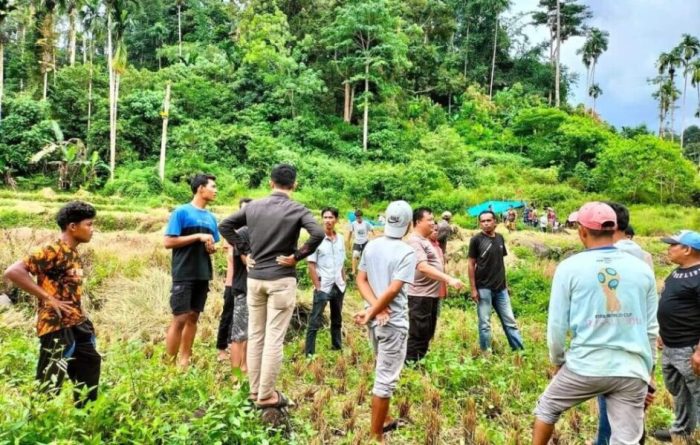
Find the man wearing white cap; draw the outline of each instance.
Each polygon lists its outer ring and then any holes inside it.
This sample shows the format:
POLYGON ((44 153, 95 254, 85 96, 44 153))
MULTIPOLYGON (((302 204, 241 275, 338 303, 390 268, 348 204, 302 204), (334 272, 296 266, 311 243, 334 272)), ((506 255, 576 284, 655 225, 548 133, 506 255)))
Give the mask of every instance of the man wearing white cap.
POLYGON ((416 255, 411 247, 402 241, 410 226, 412 218, 412 209, 406 201, 395 201, 390 204, 385 212, 387 220, 383 236, 368 242, 361 259, 357 279, 358 290, 366 302, 365 309, 355 315, 356 323, 364 325, 369 324, 369 333, 372 343, 376 360, 375 379, 373 390, 371 428, 371 438, 384 444, 383 433, 391 424, 387 423, 390 399, 396 387, 406 356, 409 324, 408 315, 408 300, 406 284, 413 284, 416 266, 416 255))
POLYGON ((700 341, 700 233, 692 231, 682 231, 679 235, 662 238, 662 242, 668 243, 668 259, 679 266, 666 279, 659 303, 658 312, 661 339, 663 343, 662 362, 662 372, 665 384, 674 401, 675 420, 669 430, 659 430, 653 433, 657 440, 669 442, 676 438, 681 444, 685 440, 689 440, 697 430, 700 401, 700 349, 697 347, 700 341))
POLYGON ((642 261, 613 247, 613 234, 617 224, 616 213, 609 205, 599 202, 589 202, 571 217, 579 224, 579 237, 586 250, 563 261, 556 270, 552 285, 549 310, 547 335, 550 359, 556 368, 556 374, 538 401, 535 410, 536 419, 533 430, 533 445, 546 445, 551 437, 555 424, 564 411, 598 395, 605 396, 612 433, 610 444, 638 444, 643 434, 644 403, 653 364, 653 351, 659 327, 656 320, 657 300, 655 279, 649 267, 642 261), (569 331, 571 335, 570 348, 565 348, 569 331))

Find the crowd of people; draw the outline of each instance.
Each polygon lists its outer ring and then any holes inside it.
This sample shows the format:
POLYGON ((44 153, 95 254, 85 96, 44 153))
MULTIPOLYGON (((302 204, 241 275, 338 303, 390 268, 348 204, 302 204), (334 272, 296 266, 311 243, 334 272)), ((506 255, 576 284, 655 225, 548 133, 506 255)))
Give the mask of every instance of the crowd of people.
MULTIPOLYGON (((504 237, 496 232, 497 215, 489 209, 477 216, 480 230, 468 243, 468 284, 446 272, 446 244, 452 232, 450 212, 444 212, 436 224, 434 211, 402 201, 391 202, 385 211, 383 233, 371 238, 376 229, 357 210, 346 239, 337 230, 339 210, 329 206, 320 210, 321 225, 309 210, 291 198, 296 185, 296 169, 283 163, 271 170, 271 195, 258 200, 242 199, 238 210, 219 223, 207 207, 216 197, 216 177, 200 174, 191 179, 192 201, 173 210, 165 230, 164 247, 172 250, 171 322, 167 330, 166 351, 170 361, 184 368, 190 364, 199 316, 205 307, 213 272, 211 257, 222 236, 227 255, 224 302, 216 344, 220 361, 229 359, 236 378, 249 381, 251 403, 261 409, 283 409, 292 403, 276 384, 283 362, 283 343, 297 300, 296 264, 306 259, 313 288, 313 303, 303 352, 313 357, 325 307, 330 306, 331 349, 342 350, 343 302, 349 279, 345 268, 346 252, 352 245, 352 273, 365 308, 353 316, 353 322, 367 327, 375 359, 371 425, 371 438, 383 444, 385 433, 399 424, 389 414, 390 401, 405 365, 416 366, 428 352, 437 325, 440 305, 449 287, 469 294, 477 306, 479 347, 487 355, 492 348, 491 311, 496 311, 512 351, 526 348, 512 310, 504 260, 508 253, 504 237), (298 247, 301 228, 308 232, 309 238, 298 247)), ((589 399, 598 398, 600 421, 596 444, 636 444, 644 442, 644 413, 655 392, 653 373, 656 349, 661 350, 662 375, 674 400, 675 420, 668 430, 654 431, 657 440, 689 439, 696 430, 700 408, 700 303, 700 234, 689 230, 666 238, 669 260, 678 266, 666 279, 660 300, 657 294, 652 258, 631 239, 628 209, 617 203, 589 202, 568 218, 575 223, 584 250, 560 263, 553 278, 547 326, 548 354, 557 371, 534 408, 533 444, 547 444, 562 412, 589 399)), ((58 238, 7 268, 4 277, 38 299, 37 331, 41 345, 36 375, 48 392, 57 394, 66 376, 75 383, 75 402, 80 407, 97 398, 101 360, 95 346, 94 328, 81 305, 83 272, 77 246, 91 240, 96 211, 90 204, 74 201, 61 208, 56 219, 61 232, 58 238)), ((507 229, 512 230, 518 215, 512 207, 506 214, 507 229)), ((535 208, 527 208, 528 224, 537 214, 535 208)), ((553 210, 542 217, 556 221, 553 210)))

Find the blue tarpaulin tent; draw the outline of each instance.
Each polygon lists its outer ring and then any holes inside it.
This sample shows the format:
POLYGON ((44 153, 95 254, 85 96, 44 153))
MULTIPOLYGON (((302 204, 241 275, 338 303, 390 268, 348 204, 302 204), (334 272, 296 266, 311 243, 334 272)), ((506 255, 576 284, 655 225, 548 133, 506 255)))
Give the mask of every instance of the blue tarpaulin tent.
POLYGON ((521 201, 487 201, 467 209, 468 215, 475 217, 479 215, 483 211, 488 210, 490 205, 492 210, 497 214, 495 215, 500 215, 508 210, 511 205, 515 208, 520 208, 524 207, 525 203, 521 201))
MULTIPOLYGON (((376 227, 380 227, 384 225, 385 224, 381 222, 376 220, 370 220, 366 218, 363 218, 368 221, 369 221, 372 226, 376 227)), ((347 219, 348 219, 350 223, 354 222, 356 218, 353 211, 349 211, 347 214, 347 219)))

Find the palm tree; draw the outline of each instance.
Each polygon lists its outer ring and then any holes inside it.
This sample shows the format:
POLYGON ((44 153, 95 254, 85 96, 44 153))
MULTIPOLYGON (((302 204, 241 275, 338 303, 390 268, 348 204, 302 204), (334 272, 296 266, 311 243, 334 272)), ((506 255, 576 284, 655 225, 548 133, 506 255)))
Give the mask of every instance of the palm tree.
POLYGON ((182 7, 185 3, 185 0, 176 0, 177 13, 178 17, 178 56, 182 58, 182 38, 181 17, 181 11, 182 7))
MULTIPOLYGON (((667 73, 669 77, 668 81, 675 91, 675 77, 676 69, 681 65, 682 61, 679 51, 675 49, 667 53, 666 52, 660 53, 657 63, 659 74, 667 73)), ((674 141, 674 119, 675 101, 679 98, 673 94, 668 94, 669 99, 673 99, 669 105, 670 113, 671 140, 674 141)))
POLYGON ((62 10, 65 11, 68 16, 69 24, 68 36, 69 62, 70 66, 74 66, 75 62, 76 48, 76 25, 78 13, 82 6, 83 0, 60 0, 60 5, 62 10))
POLYGON ((0 0, 0 122, 2 119, 2 102, 4 90, 4 50, 5 36, 3 30, 3 26, 4 22, 9 15, 16 7, 16 6, 13 0, 0 0))
POLYGON ((43 75, 43 99, 47 99, 48 79, 48 73, 55 70, 55 45, 56 41, 55 22, 55 13, 58 5, 56 0, 41 0, 40 7, 37 11, 37 16, 40 18, 39 23, 39 32, 40 36, 36 44, 42 49, 41 54, 40 69, 43 75))
POLYGON ((592 51, 590 45, 590 40, 586 40, 583 46, 578 50, 577 49, 577 54, 580 54, 582 57, 582 61, 587 70, 587 77, 586 86, 590 87, 591 83, 590 78, 591 73, 590 70, 592 62, 592 51))
POLYGON ((591 28, 588 33, 587 38, 582 48, 577 51, 577 53, 582 55, 583 64, 587 67, 587 86, 590 92, 591 86, 595 84, 595 70, 598 60, 602 53, 608 49, 608 41, 609 33, 596 28, 591 28))
POLYGON ((691 85, 695 87, 697 91, 698 99, 698 109, 694 117, 700 118, 700 59, 696 59, 691 63, 690 67, 690 77, 691 85))
POLYGON ((596 101, 599 96, 602 95, 603 92, 599 85, 594 83, 590 85, 588 92, 589 96, 593 97, 593 109, 592 107, 593 112, 595 112, 596 106, 596 101))
POLYGON ((88 53, 89 72, 88 81, 88 99, 87 122, 87 133, 88 135, 91 127, 93 82, 93 58, 95 50, 95 43, 97 35, 100 31, 104 31, 104 18, 100 14, 101 0, 83 0, 84 4, 80 11, 80 20, 84 31, 84 35, 88 35, 88 42, 86 50, 88 53))
POLYGON ((684 130, 686 95, 688 79, 688 75, 690 74, 691 60, 700 53, 700 40, 696 37, 687 34, 683 34, 681 41, 676 50, 680 53, 681 58, 681 62, 684 68, 683 75, 684 73, 684 83, 682 101, 681 139, 681 149, 684 145, 684 130))

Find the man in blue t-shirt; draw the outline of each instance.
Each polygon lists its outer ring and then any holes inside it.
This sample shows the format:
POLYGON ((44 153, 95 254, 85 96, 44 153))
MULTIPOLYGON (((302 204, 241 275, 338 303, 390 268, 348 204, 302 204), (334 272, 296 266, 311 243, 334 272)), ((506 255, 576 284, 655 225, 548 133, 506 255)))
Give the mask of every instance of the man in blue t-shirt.
POLYGON ((179 365, 185 368, 189 365, 199 314, 203 311, 209 288, 209 282, 212 278, 212 264, 210 256, 216 250, 215 243, 219 241, 217 222, 213 214, 204 208, 215 199, 217 191, 214 176, 205 174, 196 174, 191 182, 191 188, 194 196, 191 202, 175 209, 171 215, 164 237, 164 247, 173 250, 172 261, 172 278, 173 282, 170 299, 173 318, 166 336, 166 352, 175 362, 179 353, 179 365))

